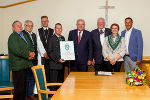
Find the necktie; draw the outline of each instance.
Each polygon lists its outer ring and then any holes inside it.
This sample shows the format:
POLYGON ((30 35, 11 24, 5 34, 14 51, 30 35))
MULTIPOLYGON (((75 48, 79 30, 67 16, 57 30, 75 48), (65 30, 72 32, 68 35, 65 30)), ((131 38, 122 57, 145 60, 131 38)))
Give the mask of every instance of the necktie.
POLYGON ((48 30, 46 28, 45 33, 45 37, 47 41, 48 35, 48 30))
POLYGON ((32 44, 34 45, 33 34, 30 35, 32 44))
POLYGON ((78 45, 80 43, 81 33, 81 31, 79 31, 78 40, 78 45))
POLYGON ((104 33, 103 30, 100 30, 100 34, 103 34, 104 33))

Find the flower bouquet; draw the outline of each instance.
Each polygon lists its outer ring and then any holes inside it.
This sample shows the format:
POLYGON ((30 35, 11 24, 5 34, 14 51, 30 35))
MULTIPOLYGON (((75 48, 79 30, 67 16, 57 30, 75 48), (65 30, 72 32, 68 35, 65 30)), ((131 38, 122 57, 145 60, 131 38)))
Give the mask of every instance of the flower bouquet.
POLYGON ((146 85, 146 81, 147 83, 146 78, 146 73, 144 71, 140 71, 142 70, 138 67, 133 67, 135 68, 131 71, 129 71, 127 72, 126 81, 127 84, 133 86, 139 86, 146 85))

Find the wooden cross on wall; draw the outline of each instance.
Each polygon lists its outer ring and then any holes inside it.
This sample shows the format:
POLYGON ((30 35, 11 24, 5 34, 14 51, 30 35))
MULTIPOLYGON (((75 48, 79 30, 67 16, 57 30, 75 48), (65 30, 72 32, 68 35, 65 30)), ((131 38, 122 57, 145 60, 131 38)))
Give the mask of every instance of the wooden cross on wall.
POLYGON ((98 7, 101 9, 105 9, 105 21, 106 25, 105 25, 107 28, 108 24, 108 9, 114 9, 116 7, 114 6, 108 6, 108 0, 106 0, 106 4, 107 5, 98 7))

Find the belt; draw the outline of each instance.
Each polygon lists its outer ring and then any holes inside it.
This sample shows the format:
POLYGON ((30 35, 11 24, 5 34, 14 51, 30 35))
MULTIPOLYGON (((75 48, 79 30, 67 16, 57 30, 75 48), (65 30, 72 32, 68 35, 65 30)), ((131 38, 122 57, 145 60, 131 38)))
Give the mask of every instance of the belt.
POLYGON ((130 57, 130 55, 128 54, 126 54, 124 55, 130 57))

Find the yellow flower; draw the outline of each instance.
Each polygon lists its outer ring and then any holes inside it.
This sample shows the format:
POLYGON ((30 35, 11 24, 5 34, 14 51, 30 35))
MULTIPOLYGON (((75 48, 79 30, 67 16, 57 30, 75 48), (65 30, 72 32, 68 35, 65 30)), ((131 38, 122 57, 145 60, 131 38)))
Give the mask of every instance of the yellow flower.
POLYGON ((142 79, 142 77, 140 76, 138 76, 138 79, 142 79))

